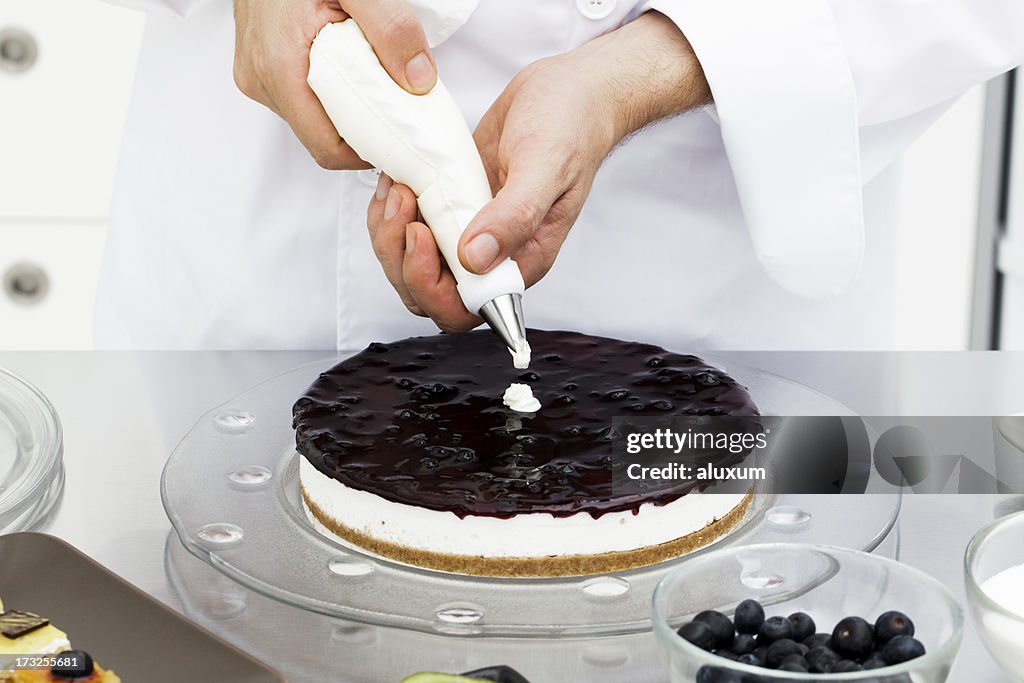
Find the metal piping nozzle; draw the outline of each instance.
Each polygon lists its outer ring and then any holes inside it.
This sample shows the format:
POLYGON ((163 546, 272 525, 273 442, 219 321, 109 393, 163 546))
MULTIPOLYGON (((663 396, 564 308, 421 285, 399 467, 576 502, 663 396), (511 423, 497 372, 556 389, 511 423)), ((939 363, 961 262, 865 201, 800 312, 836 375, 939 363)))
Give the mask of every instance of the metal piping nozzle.
POLYGON ((485 320, 491 328, 502 340, 513 354, 521 353, 527 348, 526 331, 522 306, 522 296, 518 294, 503 294, 484 304, 479 313, 485 320))

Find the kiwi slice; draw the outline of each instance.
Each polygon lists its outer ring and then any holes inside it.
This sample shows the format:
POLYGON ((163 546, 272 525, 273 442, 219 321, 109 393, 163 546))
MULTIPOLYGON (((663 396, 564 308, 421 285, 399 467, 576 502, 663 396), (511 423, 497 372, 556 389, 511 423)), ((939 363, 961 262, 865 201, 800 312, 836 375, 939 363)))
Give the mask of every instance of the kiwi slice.
POLYGON ((401 683, 494 683, 486 679, 470 677, 454 674, 431 672, 421 672, 411 675, 403 679, 401 683))

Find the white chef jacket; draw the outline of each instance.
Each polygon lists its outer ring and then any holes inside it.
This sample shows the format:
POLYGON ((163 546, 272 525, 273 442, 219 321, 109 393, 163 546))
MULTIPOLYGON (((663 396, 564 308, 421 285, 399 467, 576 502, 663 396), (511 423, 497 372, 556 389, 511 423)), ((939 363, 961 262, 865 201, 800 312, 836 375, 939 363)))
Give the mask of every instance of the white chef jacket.
MULTIPOLYGON (((689 38, 707 75, 716 103, 649 127, 620 146, 603 164, 584 208, 550 273, 526 293, 524 308, 529 326, 575 330, 658 343, 677 349, 882 349, 893 347, 898 159, 903 150, 965 90, 1024 61, 1024 2, 1017 0, 671 0, 416 1, 433 43, 440 75, 473 126, 519 69, 542 57, 565 52, 654 8, 672 18, 689 38)), ((434 332, 433 323, 406 312, 375 259, 365 225, 365 210, 376 182, 374 171, 332 172, 318 168, 281 119, 239 93, 232 82, 233 26, 231 0, 116 0, 155 11, 148 19, 123 147, 96 313, 96 342, 100 348, 266 348, 357 349, 370 342, 434 332)))

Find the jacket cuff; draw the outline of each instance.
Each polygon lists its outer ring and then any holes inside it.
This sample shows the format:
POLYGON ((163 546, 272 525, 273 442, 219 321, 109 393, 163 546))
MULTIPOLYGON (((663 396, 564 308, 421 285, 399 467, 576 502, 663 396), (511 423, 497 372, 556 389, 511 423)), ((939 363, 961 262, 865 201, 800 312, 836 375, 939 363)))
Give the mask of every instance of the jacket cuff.
POLYGON ((852 73, 832 13, 822 0, 791 0, 782 11, 777 4, 755 0, 648 0, 641 11, 657 10, 675 22, 690 42, 702 66, 711 89, 725 147, 756 256, 773 280, 790 292, 808 298, 825 299, 842 295, 856 280, 863 260, 864 234, 856 97, 852 73))

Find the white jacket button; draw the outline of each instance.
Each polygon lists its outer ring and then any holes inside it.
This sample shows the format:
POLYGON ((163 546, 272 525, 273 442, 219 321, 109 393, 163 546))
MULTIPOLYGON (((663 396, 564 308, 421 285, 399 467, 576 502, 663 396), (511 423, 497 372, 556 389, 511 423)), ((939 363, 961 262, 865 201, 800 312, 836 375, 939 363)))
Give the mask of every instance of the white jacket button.
POLYGON ((598 20, 608 17, 614 10, 618 0, 576 0, 576 6, 582 15, 589 19, 598 20))
POLYGON ((5 28, 0 30, 0 70, 11 72, 20 72, 29 70, 37 60, 37 43, 31 34, 16 28, 5 28))

